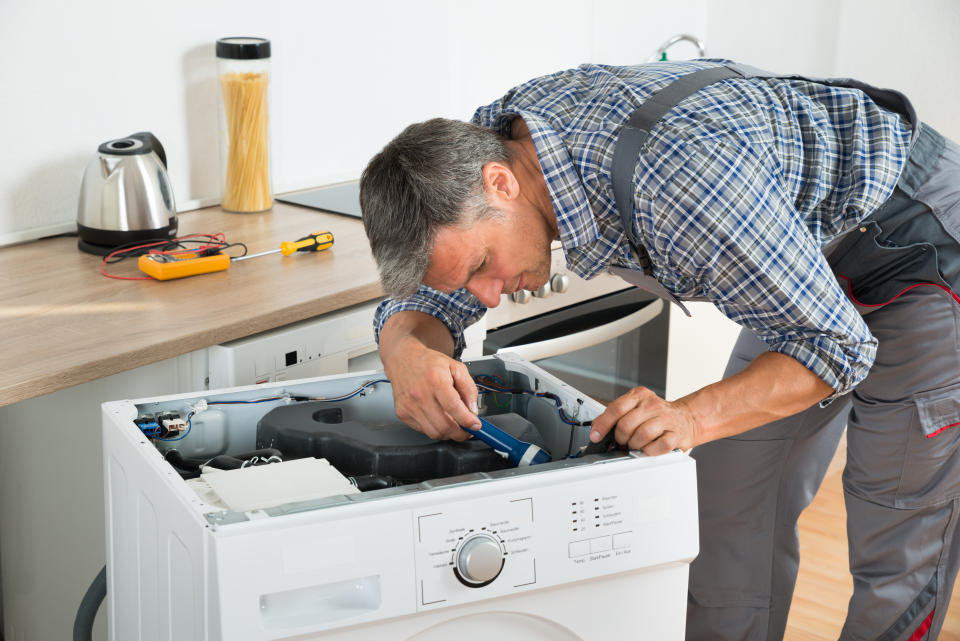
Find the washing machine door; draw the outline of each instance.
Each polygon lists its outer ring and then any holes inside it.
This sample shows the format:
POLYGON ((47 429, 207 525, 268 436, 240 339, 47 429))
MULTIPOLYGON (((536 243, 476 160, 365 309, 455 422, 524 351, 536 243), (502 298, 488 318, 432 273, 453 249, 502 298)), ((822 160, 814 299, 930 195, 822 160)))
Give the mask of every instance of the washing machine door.
POLYGON ((460 641, 491 641, 491 639, 507 639, 519 641, 583 641, 582 637, 578 636, 565 627, 544 618, 527 614, 512 612, 488 612, 480 614, 473 614, 454 618, 426 629, 408 638, 407 641, 449 641, 453 639, 460 641))

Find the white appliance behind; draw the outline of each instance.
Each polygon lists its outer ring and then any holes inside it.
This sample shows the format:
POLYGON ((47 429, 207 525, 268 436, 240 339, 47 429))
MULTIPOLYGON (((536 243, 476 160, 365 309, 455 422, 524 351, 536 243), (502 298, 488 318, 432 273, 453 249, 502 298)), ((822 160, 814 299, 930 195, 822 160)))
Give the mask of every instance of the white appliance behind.
MULTIPOLYGON (((209 372, 208 389, 214 389, 314 377, 342 373, 378 369, 382 367, 372 329, 375 311, 380 301, 376 300, 346 309, 210 347, 207 351, 209 372)), ((486 332, 486 320, 482 319, 465 330, 466 347, 462 358, 479 357, 482 353, 482 345, 486 332)))
POLYGON ((209 369, 209 388, 214 389, 319 376, 350 371, 362 371, 381 367, 372 333, 372 322, 378 302, 374 301, 323 316, 317 319, 310 319, 244 338, 208 347, 209 369))

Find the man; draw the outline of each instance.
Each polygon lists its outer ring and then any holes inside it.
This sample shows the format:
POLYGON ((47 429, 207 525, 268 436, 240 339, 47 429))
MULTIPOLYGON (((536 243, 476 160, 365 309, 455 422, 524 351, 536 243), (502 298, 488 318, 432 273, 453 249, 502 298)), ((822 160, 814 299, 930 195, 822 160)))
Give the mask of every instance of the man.
POLYGON ((465 328, 508 292, 539 289, 548 279, 550 241, 561 240, 569 269, 586 279, 606 269, 664 297, 707 299, 744 328, 725 379, 671 403, 640 387, 611 403, 593 422, 591 438, 597 442, 613 429, 617 442, 651 455, 697 447, 702 551, 691 567, 688 639, 781 639, 798 567, 796 518, 814 495, 847 424, 848 461, 844 477, 854 590, 842 639, 935 639, 943 622, 960 560, 960 453, 960 356, 960 149, 920 122, 903 95, 853 82, 782 78, 730 63, 704 60, 620 68, 589 65, 529 81, 476 113, 472 124, 436 119, 408 127, 369 163, 361 182, 362 217, 389 298, 377 314, 381 358, 394 387, 397 416, 432 438, 467 438, 460 426, 477 427, 477 391, 459 356, 465 328))

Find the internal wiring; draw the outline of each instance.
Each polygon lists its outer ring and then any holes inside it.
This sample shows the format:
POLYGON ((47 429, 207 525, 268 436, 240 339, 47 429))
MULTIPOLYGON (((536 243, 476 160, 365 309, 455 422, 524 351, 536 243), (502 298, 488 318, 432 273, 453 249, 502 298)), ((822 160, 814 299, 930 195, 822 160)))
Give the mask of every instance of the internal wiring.
MULTIPOLYGON (((378 379, 365 383, 351 392, 336 397, 323 397, 293 396, 286 394, 247 400, 236 400, 206 401, 206 405, 228 405, 255 404, 275 401, 286 400, 302 402, 310 401, 336 402, 350 399, 362 393, 369 388, 379 383, 389 383, 388 379, 378 379)), ((176 437, 162 437, 156 436, 160 428, 155 428, 151 434, 144 433, 155 440, 167 442, 181 440, 187 437, 192 429, 192 417, 198 412, 195 410, 188 413, 186 420, 187 427, 183 434, 176 437)))
MULTIPOLYGON (((505 404, 501 404, 497 398, 497 394, 524 394, 551 400, 555 403, 561 421, 572 426, 590 426, 591 421, 578 422, 573 420, 564 412, 560 398, 554 394, 518 388, 508 387, 500 377, 491 375, 478 375, 474 379, 481 393, 489 393, 500 408, 508 407, 509 401, 505 404)), ((366 382, 355 389, 342 395, 329 397, 309 396, 296 396, 284 394, 248 400, 212 400, 206 401, 206 406, 217 405, 228 405, 255 404, 276 401, 284 401, 305 402, 309 401, 330 402, 338 402, 348 400, 363 393, 370 388, 381 383, 391 384, 387 378, 381 378, 366 382)), ((158 428, 153 430, 153 435, 145 433, 149 437, 159 441, 169 442, 182 440, 188 436, 192 429, 192 418, 199 410, 193 410, 188 413, 186 419, 187 429, 180 436, 163 438, 155 435, 158 428)))
POLYGON ((382 383, 390 384, 389 380, 385 378, 381 378, 365 383, 353 391, 338 397, 310 397, 298 398, 297 400, 333 402, 347 400, 362 393, 367 389, 377 384, 382 383))
POLYGON ((183 434, 176 437, 154 437, 155 441, 156 440, 167 442, 178 441, 186 438, 190 433, 192 429, 192 418, 196 412, 192 411, 186 416, 186 423, 187 427, 183 434))
POLYGON ((339 396, 327 397, 296 396, 286 395, 281 395, 251 400, 223 401, 208 401, 208 405, 250 404, 259 403, 277 400, 308 401, 337 402, 350 399, 362 393, 369 388, 379 383, 391 383, 386 378, 369 381, 348 393, 339 396))
POLYGON ((274 396, 251 400, 223 401, 208 401, 207 405, 225 405, 248 404, 254 404, 279 400, 286 400, 292 398, 288 395, 280 395, 278 396, 274 396))

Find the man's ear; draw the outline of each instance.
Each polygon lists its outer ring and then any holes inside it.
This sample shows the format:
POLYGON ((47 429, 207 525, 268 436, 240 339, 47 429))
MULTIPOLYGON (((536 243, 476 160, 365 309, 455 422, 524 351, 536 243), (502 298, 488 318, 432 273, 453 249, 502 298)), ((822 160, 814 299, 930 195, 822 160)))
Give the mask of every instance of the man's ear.
POLYGON ((483 166, 482 172, 484 187, 489 199, 496 199, 510 201, 518 197, 520 193, 520 185, 514 173, 503 163, 492 161, 483 166))

